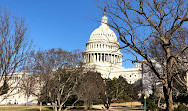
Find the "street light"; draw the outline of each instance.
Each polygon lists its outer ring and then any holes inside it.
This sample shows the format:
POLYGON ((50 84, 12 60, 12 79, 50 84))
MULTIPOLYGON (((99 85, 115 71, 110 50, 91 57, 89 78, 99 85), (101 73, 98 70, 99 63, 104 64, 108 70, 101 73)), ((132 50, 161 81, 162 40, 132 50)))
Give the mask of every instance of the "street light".
POLYGON ((146 111, 146 96, 144 96, 144 111, 146 111))
POLYGON ((131 99, 131 111, 132 111, 132 97, 131 99))

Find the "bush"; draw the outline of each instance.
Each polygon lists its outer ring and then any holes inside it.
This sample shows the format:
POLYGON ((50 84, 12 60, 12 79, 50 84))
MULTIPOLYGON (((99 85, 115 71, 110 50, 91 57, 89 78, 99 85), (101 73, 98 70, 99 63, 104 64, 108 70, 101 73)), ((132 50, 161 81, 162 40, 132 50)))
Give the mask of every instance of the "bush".
POLYGON ((131 101, 131 97, 127 96, 125 96, 122 98, 126 101, 131 101))
POLYGON ((178 103, 179 101, 182 105, 183 103, 188 104, 188 95, 184 94, 183 95, 181 94, 177 96, 173 96, 173 98, 174 102, 178 103))
MULTIPOLYGON (((161 108, 157 106, 158 98, 158 97, 154 95, 150 95, 149 98, 146 99, 146 105, 147 109, 146 107, 147 110, 156 111, 156 110, 159 111, 163 111, 163 109, 161 109, 161 108)), ((142 95, 140 99, 140 100, 144 107, 144 95, 142 95)), ((163 99, 161 99, 162 104, 163 103, 163 99)))
POLYGON ((174 111, 188 111, 188 107, 184 106, 186 105, 181 104, 176 108, 174 108, 174 111))

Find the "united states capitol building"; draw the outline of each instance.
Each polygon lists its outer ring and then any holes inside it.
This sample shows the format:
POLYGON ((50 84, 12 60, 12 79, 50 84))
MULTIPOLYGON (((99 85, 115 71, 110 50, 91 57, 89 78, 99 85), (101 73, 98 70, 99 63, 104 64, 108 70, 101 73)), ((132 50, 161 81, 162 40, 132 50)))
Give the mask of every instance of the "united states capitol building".
POLYGON ((134 82, 142 78, 142 71, 141 66, 140 64, 136 64, 135 63, 134 68, 124 68, 122 65, 122 59, 123 55, 120 51, 119 47, 120 47, 119 43, 117 40, 116 34, 111 30, 107 24, 108 19, 105 14, 105 11, 101 20, 101 25, 91 33, 90 38, 86 44, 86 49, 82 54, 83 58, 83 62, 84 66, 90 70, 94 70, 101 73, 102 77, 105 78, 111 78, 109 79, 117 78, 120 76, 126 78, 127 82, 131 84, 136 83, 134 82))
MULTIPOLYGON (((102 78, 111 78, 109 79, 117 78, 121 76, 125 78, 129 84, 133 84, 134 83, 138 80, 142 79, 142 71, 141 66, 140 64, 136 64, 135 63, 134 68, 124 68, 122 65, 122 59, 123 55, 120 51, 119 48, 120 46, 115 33, 111 30, 107 24, 108 19, 105 14, 104 14, 101 20, 101 25, 91 33, 90 38, 86 44, 86 49, 82 54, 82 61, 84 65, 85 68, 89 70, 93 70, 101 73, 102 78)), ((32 104, 37 104, 37 96, 33 95, 27 96, 23 89, 20 85, 16 85, 19 83, 24 79, 28 77, 33 74, 18 73, 14 73, 16 74, 13 74, 12 80, 9 81, 12 87, 7 94, 4 95, 0 97, 0 104, 27 104, 25 103, 32 104)), ((42 87, 38 84, 36 84, 35 88, 37 88, 42 87)))

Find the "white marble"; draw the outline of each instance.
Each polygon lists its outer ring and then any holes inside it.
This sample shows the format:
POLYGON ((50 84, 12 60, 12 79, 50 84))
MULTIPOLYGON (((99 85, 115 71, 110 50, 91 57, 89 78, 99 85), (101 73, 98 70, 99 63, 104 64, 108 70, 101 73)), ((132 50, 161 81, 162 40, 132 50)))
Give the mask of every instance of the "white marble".
POLYGON ((126 78, 127 82, 131 84, 136 83, 134 82, 142 78, 141 69, 141 65, 139 64, 135 64, 134 68, 131 68, 127 69, 122 66, 122 59, 123 55, 120 51, 119 48, 120 46, 115 33, 111 30, 107 24, 108 17, 107 19, 106 15, 102 15, 104 16, 101 19, 101 25, 91 33, 90 38, 86 44, 86 50, 82 53, 83 55, 83 62, 85 67, 89 70, 94 70, 101 73, 102 77, 105 78, 111 78, 109 79, 117 78, 120 76, 126 78))

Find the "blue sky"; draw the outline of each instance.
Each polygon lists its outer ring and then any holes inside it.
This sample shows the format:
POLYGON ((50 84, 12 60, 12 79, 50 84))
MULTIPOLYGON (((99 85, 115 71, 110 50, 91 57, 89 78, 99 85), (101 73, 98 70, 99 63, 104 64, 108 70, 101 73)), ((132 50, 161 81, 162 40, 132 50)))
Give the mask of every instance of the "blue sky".
POLYGON ((24 17, 26 21, 29 26, 29 31, 30 35, 34 40, 37 45, 41 48, 45 49, 54 48, 62 48, 67 50, 71 50, 77 48, 84 50, 85 48, 85 44, 89 38, 91 32, 99 25, 95 20, 91 20, 92 17, 98 16, 99 20, 101 14, 99 9, 97 9, 96 4, 94 0, 39 0, 1 0, 0 3, 3 8, 5 7, 12 10, 15 13, 19 15, 24 17))
MULTIPOLYGON (((89 39, 90 35, 94 29, 95 29, 101 24, 96 21, 100 20, 103 13, 100 9, 97 8, 97 5, 96 0, 0 0, 0 6, 3 8, 7 8, 12 11, 16 14, 24 17, 29 27, 29 34, 32 39, 33 39, 35 44, 40 48, 44 49, 57 48, 61 48, 65 50, 81 49, 81 51, 84 51, 86 47, 85 46, 86 43, 89 39)), ((130 61, 123 63, 123 67, 129 68, 133 67, 132 63, 130 61)), ((124 54, 124 60, 128 58, 133 57, 129 54, 124 54)))

